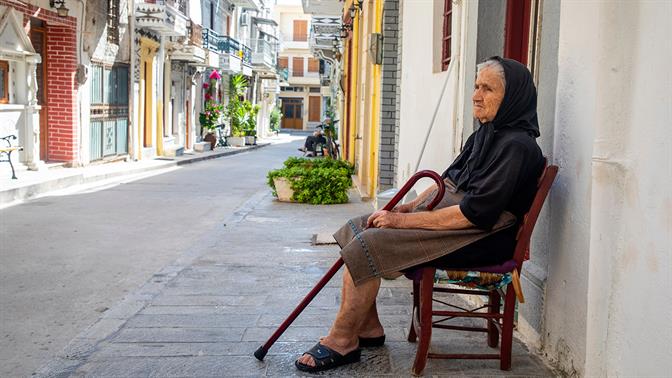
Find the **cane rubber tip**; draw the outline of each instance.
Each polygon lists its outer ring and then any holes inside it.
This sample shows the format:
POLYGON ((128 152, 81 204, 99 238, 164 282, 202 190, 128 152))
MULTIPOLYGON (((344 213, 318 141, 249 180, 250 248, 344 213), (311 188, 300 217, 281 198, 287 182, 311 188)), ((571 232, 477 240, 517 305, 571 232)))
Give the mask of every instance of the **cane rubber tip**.
POLYGON ((263 346, 261 346, 254 352, 254 356, 260 361, 264 361, 263 360, 267 353, 267 350, 264 349, 263 346))

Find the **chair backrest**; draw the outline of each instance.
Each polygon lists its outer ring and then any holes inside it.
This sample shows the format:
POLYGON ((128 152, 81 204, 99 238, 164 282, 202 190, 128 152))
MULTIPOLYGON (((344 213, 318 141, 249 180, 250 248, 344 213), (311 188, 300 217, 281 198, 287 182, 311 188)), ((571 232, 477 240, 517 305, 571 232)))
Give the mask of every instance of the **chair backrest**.
POLYGON ((527 213, 525 214, 522 222, 519 228, 516 240, 517 240, 513 258, 516 262, 517 267, 520 269, 524 260, 529 260, 529 255, 530 241, 533 230, 543 205, 558 172, 558 166, 552 165, 547 165, 547 160, 544 158, 544 168, 538 180, 537 187, 537 191, 531 206, 527 213))

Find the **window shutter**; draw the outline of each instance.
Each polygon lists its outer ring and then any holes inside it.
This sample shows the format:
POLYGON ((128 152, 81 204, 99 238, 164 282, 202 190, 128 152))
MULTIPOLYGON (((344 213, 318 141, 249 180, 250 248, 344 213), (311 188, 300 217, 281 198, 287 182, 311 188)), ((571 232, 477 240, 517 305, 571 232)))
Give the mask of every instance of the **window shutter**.
POLYGON ((293 41, 307 41, 307 21, 305 20, 294 20, 293 25, 293 41))
POLYGON ((292 76, 299 77, 303 77, 304 75, 304 59, 303 57, 293 58, 292 76))
POLYGON ((286 57, 279 57, 278 60, 278 66, 281 68, 288 68, 288 58, 286 57))
POLYGON ((319 70, 319 59, 309 58, 308 63, 308 72, 318 72, 319 70))

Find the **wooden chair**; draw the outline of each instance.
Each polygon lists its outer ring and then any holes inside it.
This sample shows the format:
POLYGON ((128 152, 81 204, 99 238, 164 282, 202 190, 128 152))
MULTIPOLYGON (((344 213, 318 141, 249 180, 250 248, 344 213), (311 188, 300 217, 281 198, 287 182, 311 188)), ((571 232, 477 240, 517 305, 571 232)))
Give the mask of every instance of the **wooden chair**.
MULTIPOLYGON (((525 215, 518 231, 513 259, 497 266, 468 269, 478 275, 499 277, 501 286, 495 282, 487 285, 480 285, 480 289, 473 289, 474 283, 467 285, 471 288, 435 287, 436 270, 444 267, 424 267, 406 275, 413 280, 413 309, 412 322, 408 338, 409 343, 418 341, 416 356, 412 371, 416 375, 422 375, 428 358, 449 359, 499 359, 501 370, 509 370, 511 366, 512 336, 514 315, 517 298, 522 304, 524 300, 520 286, 519 275, 523 262, 529 258, 530 238, 543 204, 558 171, 558 166, 545 166, 538 182, 538 189, 530 209, 525 215), (448 354, 428 353, 433 328, 438 328, 487 333, 488 345, 493 348, 497 347, 501 331, 501 347, 499 353, 487 354, 448 354), (464 309, 433 298, 433 292, 487 296, 488 300, 487 305, 474 309, 464 309), (461 317, 486 319, 486 328, 441 324, 447 320, 461 317), (441 311, 431 309, 434 301, 453 307, 457 311, 441 311), (501 297, 504 298, 503 312, 501 312, 501 297), (435 322, 433 317, 443 317, 435 322), (506 293, 502 290, 506 286, 506 293)), ((465 277, 466 270, 448 272, 449 277, 454 273, 461 273, 465 277)), ((465 282, 458 279, 451 282, 464 286, 465 282)))

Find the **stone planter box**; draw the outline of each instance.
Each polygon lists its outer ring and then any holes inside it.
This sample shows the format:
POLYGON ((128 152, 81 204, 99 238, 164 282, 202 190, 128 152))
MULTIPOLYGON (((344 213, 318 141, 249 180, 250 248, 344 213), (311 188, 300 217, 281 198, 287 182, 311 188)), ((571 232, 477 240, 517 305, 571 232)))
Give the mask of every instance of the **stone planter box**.
POLYGON ((254 145, 256 141, 256 136, 245 136, 245 144, 248 145, 254 145))
POLYGON ((245 137, 236 137, 230 136, 232 137, 227 137, 227 142, 230 146, 237 147, 241 147, 245 146, 245 137))
POLYGON ((278 200, 284 202, 293 202, 292 197, 294 193, 289 182, 286 178, 274 178, 274 183, 276 191, 278 196, 278 200))

